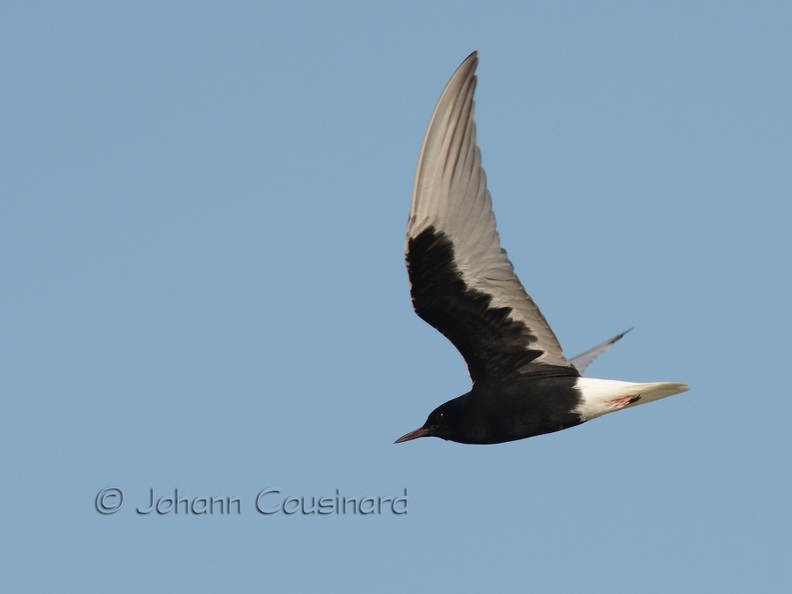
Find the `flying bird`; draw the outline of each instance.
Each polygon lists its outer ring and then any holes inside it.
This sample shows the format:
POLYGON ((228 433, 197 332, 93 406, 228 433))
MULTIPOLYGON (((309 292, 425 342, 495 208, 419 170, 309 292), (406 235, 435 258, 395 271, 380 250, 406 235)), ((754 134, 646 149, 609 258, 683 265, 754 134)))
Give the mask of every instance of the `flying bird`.
POLYGON ((431 436, 466 444, 494 444, 531 437, 572 427, 603 415, 689 390, 686 384, 667 382, 639 383, 582 377, 582 369, 623 335, 619 335, 568 361, 552 329, 518 279, 499 238, 476 137, 473 100, 478 59, 475 51, 461 64, 445 88, 432 115, 419 157, 407 230, 406 259, 413 305, 417 314, 451 341, 465 359, 472 382, 472 390, 435 408, 423 426, 399 438, 396 443, 431 436))

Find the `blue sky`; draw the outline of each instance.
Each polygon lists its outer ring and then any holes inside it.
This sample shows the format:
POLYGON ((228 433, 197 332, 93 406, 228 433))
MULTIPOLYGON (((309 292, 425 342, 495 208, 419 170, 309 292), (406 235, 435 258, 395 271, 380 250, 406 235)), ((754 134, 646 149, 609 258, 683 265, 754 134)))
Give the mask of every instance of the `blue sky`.
POLYGON ((792 582, 789 365, 792 191, 792 5, 780 2, 577 2, 99 3, 33 3, 0 6, 0 275, 0 434, 5 518, 0 545, 0 584, 5 591, 89 590, 298 591, 787 592, 792 582), (571 356, 633 325, 635 329, 587 372, 594 377, 688 382, 690 392, 554 434, 496 446, 465 446, 431 438, 394 446, 394 439, 420 425, 435 406, 470 389, 464 362, 448 341, 412 313, 403 258, 404 235, 418 150, 435 102, 454 69, 473 49, 480 52, 477 116, 479 139, 502 240, 521 279, 571 356), (269 487, 293 497, 397 497, 407 490, 407 514, 260 514, 256 495, 269 487), (142 514, 153 489, 157 497, 239 497, 240 514, 142 514), (95 497, 105 488, 122 489, 125 503, 115 514, 98 514, 95 497))

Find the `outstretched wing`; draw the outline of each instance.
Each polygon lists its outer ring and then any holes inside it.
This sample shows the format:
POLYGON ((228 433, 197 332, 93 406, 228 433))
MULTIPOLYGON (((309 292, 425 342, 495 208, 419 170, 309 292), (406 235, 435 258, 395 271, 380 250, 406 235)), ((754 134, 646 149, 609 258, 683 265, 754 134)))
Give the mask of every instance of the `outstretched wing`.
POLYGON ((463 355, 473 381, 500 381, 515 375, 579 375, 577 370, 564 356, 559 342, 542 314, 523 288, 500 242, 476 138, 473 97, 476 83, 477 54, 473 53, 459 67, 444 90, 430 121, 419 159, 407 232, 406 256, 414 308, 419 316, 446 336, 463 355))
POLYGON ((595 359, 608 350, 611 346, 625 335, 633 329, 631 328, 590 349, 570 359, 570 361, 581 374, 595 359))

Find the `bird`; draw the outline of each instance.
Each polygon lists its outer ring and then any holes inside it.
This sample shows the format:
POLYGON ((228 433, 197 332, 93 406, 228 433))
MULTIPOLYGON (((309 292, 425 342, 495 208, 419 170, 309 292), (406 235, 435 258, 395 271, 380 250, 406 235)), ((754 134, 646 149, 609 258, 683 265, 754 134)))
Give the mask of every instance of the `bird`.
POLYGON ((496 444, 537 436, 576 426, 601 416, 689 390, 684 383, 666 382, 639 383, 583 377, 583 368, 625 334, 619 335, 568 361, 554 332, 515 274, 514 268, 501 244, 476 138, 474 93, 477 83, 478 54, 474 51, 456 70, 441 95, 429 123, 419 156, 408 223, 405 253, 413 307, 417 315, 440 332, 457 348, 465 360, 473 384, 470 391, 435 408, 421 427, 398 438, 395 444, 430 436, 465 444, 496 444))

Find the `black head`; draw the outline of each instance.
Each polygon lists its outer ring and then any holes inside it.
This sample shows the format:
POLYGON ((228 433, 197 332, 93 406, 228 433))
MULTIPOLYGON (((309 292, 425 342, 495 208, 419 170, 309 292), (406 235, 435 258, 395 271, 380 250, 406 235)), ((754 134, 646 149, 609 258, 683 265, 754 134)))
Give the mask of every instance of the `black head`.
POLYGON ((430 414, 422 427, 406 434, 395 441, 395 443, 400 443, 422 437, 434 436, 449 440, 456 441, 455 437, 458 429, 462 422, 462 417, 458 398, 445 403, 437 408, 430 414))

